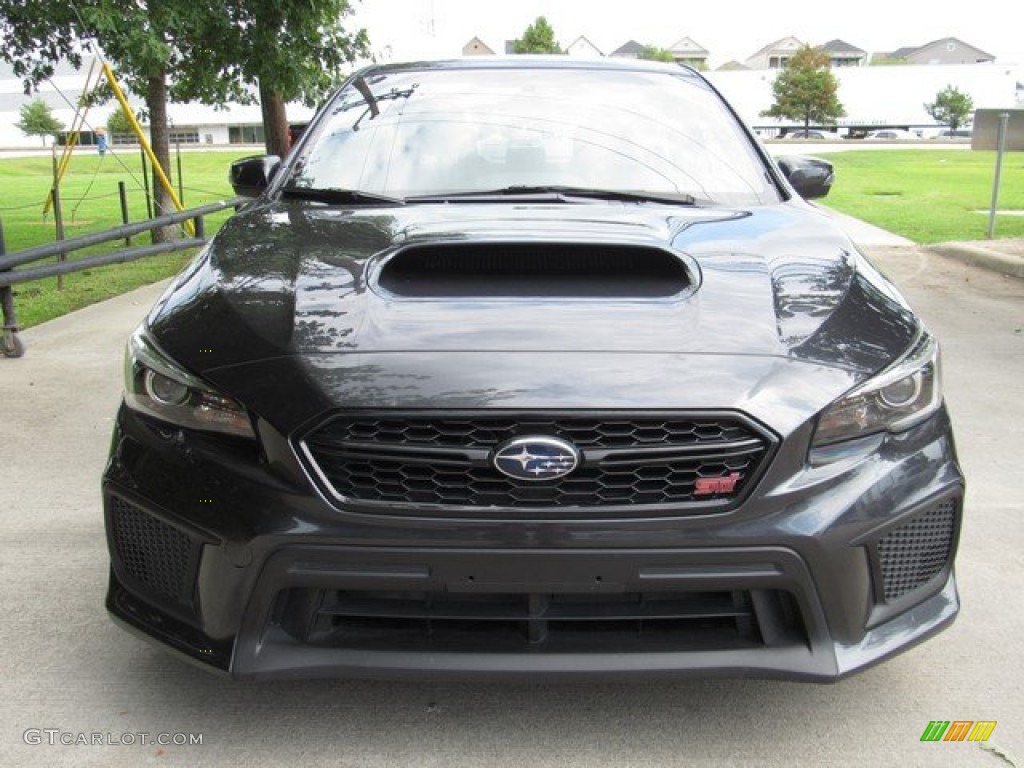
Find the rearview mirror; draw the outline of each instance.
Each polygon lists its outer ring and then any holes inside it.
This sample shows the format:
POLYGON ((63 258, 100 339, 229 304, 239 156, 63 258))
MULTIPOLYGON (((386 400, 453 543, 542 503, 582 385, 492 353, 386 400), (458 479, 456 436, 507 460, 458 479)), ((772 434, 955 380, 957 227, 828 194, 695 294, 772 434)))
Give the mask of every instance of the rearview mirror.
POLYGON ((243 158, 232 163, 229 174, 230 182, 236 195, 247 197, 258 197, 267 187, 281 165, 281 159, 275 155, 264 155, 243 158))
POLYGON ((785 156, 777 159, 778 166, 795 191, 805 199, 821 198, 827 196, 834 181, 834 169, 832 164, 819 158, 807 156, 785 156))

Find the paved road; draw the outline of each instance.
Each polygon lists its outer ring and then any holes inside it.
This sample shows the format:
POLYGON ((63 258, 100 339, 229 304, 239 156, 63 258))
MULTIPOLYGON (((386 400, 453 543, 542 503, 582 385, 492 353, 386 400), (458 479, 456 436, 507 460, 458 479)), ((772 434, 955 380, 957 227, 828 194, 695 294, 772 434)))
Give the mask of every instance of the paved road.
POLYGON ((680 683, 568 685, 422 685, 340 681, 258 685, 227 682, 182 664, 112 626, 102 608, 107 559, 99 512, 98 481, 120 385, 120 355, 124 339, 160 290, 147 288, 26 332, 29 354, 21 360, 0 360, 0 467, 0 572, 6 615, 0 626, 0 766, 286 765, 391 766, 739 766, 1006 766, 1006 760, 973 744, 921 744, 918 739, 930 719, 997 719, 990 745, 1024 757, 1024 695, 1021 691, 1024 554, 1024 284, 911 249, 877 249, 877 262, 897 281, 944 343, 948 393, 969 484, 968 516, 958 559, 964 610, 953 628, 918 649, 835 686, 733 680, 680 683), (202 746, 49 746, 24 744, 23 733, 31 727, 72 733, 202 733, 202 746))

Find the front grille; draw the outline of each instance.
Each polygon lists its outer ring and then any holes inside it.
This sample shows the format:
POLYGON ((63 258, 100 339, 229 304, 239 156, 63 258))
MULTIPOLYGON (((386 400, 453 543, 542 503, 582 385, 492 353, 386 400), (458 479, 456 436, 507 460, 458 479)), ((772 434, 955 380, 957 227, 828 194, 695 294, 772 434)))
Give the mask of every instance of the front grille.
POLYGON ((293 588, 280 596, 275 623, 298 642, 324 647, 381 651, 494 653, 535 652, 635 652, 719 650, 783 645, 807 640, 795 601, 788 592, 764 590, 754 593, 747 591, 533 594, 465 594, 446 592, 325 591, 293 588), (759 618, 772 627, 770 640, 762 636, 759 618))
POLYGON ((765 466, 774 441, 746 418, 732 413, 700 414, 652 413, 624 415, 620 412, 578 414, 382 413, 358 412, 338 415, 312 432, 304 441, 307 455, 342 501, 472 508, 575 508, 667 506, 678 512, 678 505, 721 509, 733 506, 752 486, 765 466), (579 468, 563 478, 536 482, 511 478, 496 470, 491 462, 494 449, 511 439, 526 436, 558 437, 575 445, 582 452, 579 468), (732 478, 727 485, 698 485, 701 479, 732 478))
POLYGON ((957 501, 951 499, 937 504, 925 512, 914 517, 910 521, 888 533, 877 545, 884 596, 886 601, 891 601, 923 585, 945 568, 951 557, 955 534, 957 501))
POLYGON ((124 575, 153 594, 171 598, 179 603, 188 604, 191 598, 191 580, 190 576, 193 548, 192 539, 185 533, 116 496, 109 496, 108 503, 111 539, 115 555, 124 575))

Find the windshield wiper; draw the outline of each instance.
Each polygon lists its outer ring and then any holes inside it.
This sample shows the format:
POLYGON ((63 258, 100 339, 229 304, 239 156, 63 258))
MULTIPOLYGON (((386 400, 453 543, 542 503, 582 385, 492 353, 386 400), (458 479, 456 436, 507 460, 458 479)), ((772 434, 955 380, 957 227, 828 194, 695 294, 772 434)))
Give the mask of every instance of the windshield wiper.
POLYGON ((337 188, 314 188, 287 186, 282 189, 282 195, 289 198, 311 200, 331 204, 349 204, 362 205, 379 204, 402 205, 406 202, 401 198, 357 190, 337 188))
POLYGON ((696 204, 695 196, 685 193, 630 191, 556 185, 515 185, 492 190, 460 191, 408 197, 409 202, 442 202, 454 199, 489 201, 496 198, 525 197, 553 198, 557 201, 564 201, 568 198, 583 198, 603 200, 633 202, 652 202, 691 206, 696 204))

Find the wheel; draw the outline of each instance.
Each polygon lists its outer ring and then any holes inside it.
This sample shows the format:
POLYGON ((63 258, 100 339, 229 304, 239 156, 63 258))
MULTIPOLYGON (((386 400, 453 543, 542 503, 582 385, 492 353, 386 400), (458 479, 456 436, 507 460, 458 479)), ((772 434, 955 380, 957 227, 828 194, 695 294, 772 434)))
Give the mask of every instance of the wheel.
POLYGON ((24 355, 26 349, 24 344, 17 333, 13 332, 5 332, 3 338, 3 353, 5 357, 14 358, 18 358, 24 355))

